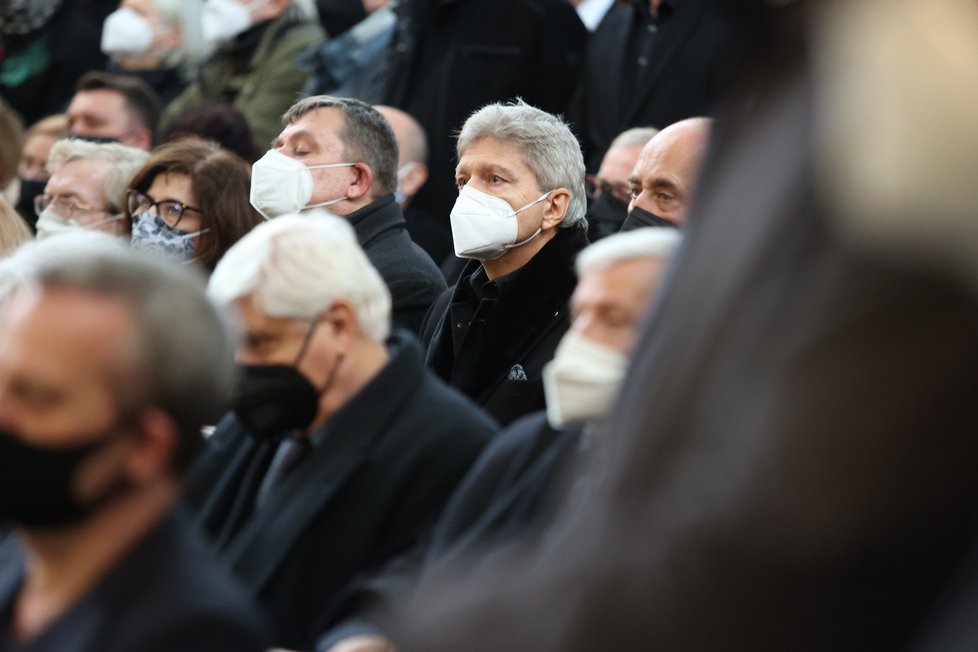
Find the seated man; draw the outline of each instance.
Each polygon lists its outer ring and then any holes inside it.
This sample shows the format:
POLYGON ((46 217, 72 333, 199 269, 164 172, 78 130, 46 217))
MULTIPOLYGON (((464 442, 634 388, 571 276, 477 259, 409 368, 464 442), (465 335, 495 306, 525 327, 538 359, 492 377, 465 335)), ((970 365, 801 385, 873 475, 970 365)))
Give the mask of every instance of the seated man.
POLYGON ((40 240, 56 233, 84 229, 103 232, 119 236, 128 235, 129 225, 125 222, 126 190, 131 179, 149 155, 145 151, 115 143, 98 144, 78 139, 66 139, 56 142, 48 156, 47 168, 51 175, 46 184, 44 194, 35 197, 35 210, 37 214, 37 236, 40 240))
MULTIPOLYGON (((592 455, 601 455, 605 421, 617 396, 642 323, 654 302, 669 259, 681 239, 676 229, 645 229, 623 234, 615 234, 584 250, 576 261, 579 282, 571 299, 573 322, 544 373, 548 410, 528 415, 497 435, 479 458, 442 514, 427 552, 422 582, 426 585, 447 570, 469 572, 487 553, 496 554, 507 544, 527 540, 542 529, 557 502, 563 498, 573 468, 581 472, 572 485, 574 492, 586 491, 593 480, 588 474, 592 455)), ((343 626, 322 636, 317 650, 383 652, 384 641, 373 619, 359 614, 343 626)))
POLYGON ((69 132, 73 136, 96 142, 114 142, 149 151, 153 146, 161 109, 159 99, 154 90, 140 78, 127 75, 114 75, 99 71, 92 71, 81 77, 67 110, 69 132))
POLYGON ((588 208, 588 236, 590 241, 594 242, 620 230, 627 216, 631 190, 629 180, 642 150, 649 140, 658 133, 657 129, 650 127, 638 127, 627 130, 616 137, 603 158, 596 174, 587 178, 587 188, 591 201, 588 208))
POLYGON ((359 594, 358 584, 384 573, 427 538, 446 501, 494 430, 494 425, 470 402, 424 369, 417 342, 403 330, 390 336, 390 294, 358 245, 353 230, 344 220, 322 213, 283 217, 261 224, 230 249, 212 274, 209 292, 217 302, 237 307, 242 334, 237 357, 243 368, 241 383, 233 393, 232 412, 221 421, 187 479, 186 498, 200 527, 212 538, 216 552, 271 612, 277 646, 307 650, 313 637, 350 609, 359 594))
POLYGON ((257 142, 264 146, 275 138, 280 129, 279 117, 296 99, 308 75, 295 64, 299 55, 323 41, 324 35, 319 25, 301 6, 301 2, 290 0, 204 0, 202 10, 202 35, 208 46, 214 48, 213 55, 201 65, 197 79, 169 104, 163 114, 162 123, 166 124, 185 111, 211 105, 230 104, 244 115, 257 142))
POLYGON ((410 239, 400 207, 395 200, 399 149, 393 131, 383 116, 369 105, 354 99, 314 96, 296 102, 282 118, 285 126, 271 150, 253 165, 251 197, 252 205, 267 218, 323 207, 345 218, 353 227, 360 245, 389 288, 393 303, 393 319, 395 324, 417 333, 427 310, 445 288, 444 278, 430 257, 410 239))
POLYGON ((684 222, 690 210, 703 159, 706 153, 713 122, 707 118, 691 118, 668 126, 649 140, 642 150, 628 181, 631 187, 631 201, 628 207, 628 216, 622 226, 622 231, 651 226, 677 227, 684 222))
POLYGON ((427 366, 482 406, 502 425, 545 407, 541 374, 568 325, 568 301, 575 285, 573 259, 587 245, 583 157, 577 139, 562 119, 521 102, 514 104, 493 104, 478 110, 466 121, 459 136, 456 180, 460 192, 450 217, 456 256, 470 259, 459 281, 433 305, 422 328, 422 339, 427 345, 427 366))
POLYGON ((5 290, 0 311, 0 522, 12 526, 11 535, 0 543, 0 646, 3 650, 113 652, 242 650, 260 652, 266 643, 259 616, 236 583, 209 560, 204 546, 171 510, 177 500, 182 472, 200 440, 200 428, 215 418, 232 379, 230 340, 217 314, 206 299, 200 281, 185 270, 139 257, 106 237, 86 233, 66 248, 61 238, 29 244, 15 255, 19 280, 5 290))

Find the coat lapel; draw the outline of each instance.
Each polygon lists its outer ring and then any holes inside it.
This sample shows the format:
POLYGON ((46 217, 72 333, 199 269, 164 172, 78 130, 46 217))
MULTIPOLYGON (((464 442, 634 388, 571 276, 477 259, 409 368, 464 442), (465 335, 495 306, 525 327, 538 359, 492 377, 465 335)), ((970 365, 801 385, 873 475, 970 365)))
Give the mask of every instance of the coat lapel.
POLYGON ((413 340, 399 340, 399 348, 385 368, 338 413, 332 417, 321 433, 322 439, 311 454, 243 528, 227 551, 225 558, 242 580, 256 592, 260 592, 277 570, 287 559, 297 541, 344 485, 353 472, 364 462, 375 439, 391 428, 404 405, 421 384, 423 371, 419 348, 413 340))

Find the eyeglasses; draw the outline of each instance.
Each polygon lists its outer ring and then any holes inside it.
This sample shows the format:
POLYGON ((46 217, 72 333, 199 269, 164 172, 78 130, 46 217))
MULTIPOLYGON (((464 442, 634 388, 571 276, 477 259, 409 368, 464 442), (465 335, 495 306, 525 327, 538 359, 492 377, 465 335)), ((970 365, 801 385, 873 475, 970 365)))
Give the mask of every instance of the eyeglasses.
POLYGON ((88 214, 98 212, 108 212, 108 208, 98 208, 63 197, 52 198, 51 196, 45 194, 36 196, 33 201, 35 213, 39 217, 43 211, 50 208, 59 216, 66 221, 88 214))
POLYGON ((203 212, 199 209, 171 199, 165 199, 157 201, 147 194, 130 188, 127 193, 129 215, 134 215, 146 212, 155 207, 158 216, 171 228, 175 228, 186 211, 203 212))
POLYGON ((609 193, 618 199, 626 203, 630 201, 631 197, 631 193, 629 185, 624 182, 613 183, 600 178, 596 175, 587 175, 585 178, 585 187, 587 194, 595 198, 604 193, 609 193))

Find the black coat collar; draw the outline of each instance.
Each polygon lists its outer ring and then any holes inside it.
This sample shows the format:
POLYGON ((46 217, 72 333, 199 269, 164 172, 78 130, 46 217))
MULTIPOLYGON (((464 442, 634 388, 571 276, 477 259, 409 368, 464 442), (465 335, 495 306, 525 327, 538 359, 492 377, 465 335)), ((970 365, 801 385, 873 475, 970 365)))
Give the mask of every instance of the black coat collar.
MULTIPOLYGON (((573 227, 562 230, 507 282, 505 294, 486 317, 486 324, 478 341, 472 342, 467 337, 456 357, 453 347, 449 307, 441 317, 429 348, 427 363, 438 374, 478 402, 500 382, 505 380, 512 365, 520 362, 551 329, 566 318, 568 302, 576 284, 574 265, 577 254, 589 244, 583 229, 573 227)), ((467 278, 478 270, 479 261, 470 261, 453 290, 452 303, 469 300, 472 291, 467 278)))
POLYGON ((388 232, 407 228, 399 205, 394 201, 394 195, 386 195, 377 199, 368 205, 350 214, 346 218, 354 229, 359 243, 365 248, 388 232))

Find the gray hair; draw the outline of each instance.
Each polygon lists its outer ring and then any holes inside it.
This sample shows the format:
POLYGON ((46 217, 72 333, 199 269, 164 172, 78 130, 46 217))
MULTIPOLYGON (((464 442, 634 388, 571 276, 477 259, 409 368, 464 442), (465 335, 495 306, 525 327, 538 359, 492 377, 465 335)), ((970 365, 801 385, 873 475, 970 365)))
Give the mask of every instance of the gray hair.
POLYGON ((153 0, 155 6, 166 23, 174 27, 179 27, 181 34, 181 41, 174 50, 166 56, 166 64, 171 67, 179 67, 187 77, 192 76, 211 51, 203 37, 201 16, 202 10, 202 2, 196 0, 192 1, 184 0, 153 0))
POLYGON ((460 159, 468 147, 480 139, 489 137, 516 147, 523 153, 525 163, 535 175, 538 187, 544 192, 563 187, 570 192, 570 203, 560 227, 586 226, 585 166, 580 145, 567 123, 558 117, 517 100, 513 103, 497 103, 488 105, 474 112, 465 122, 458 137, 457 152, 460 159))
POLYGON ((609 147, 609 149, 616 147, 624 147, 640 145, 643 146, 660 131, 654 127, 634 127, 623 132, 614 138, 609 147))
POLYGON ((295 103, 282 117, 283 125, 289 125, 302 116, 317 109, 333 108, 341 111, 344 117, 344 123, 339 136, 344 144, 346 157, 349 162, 363 162, 373 171, 373 185, 370 191, 371 198, 394 193, 397 186, 397 173, 399 154, 397 140, 387 120, 369 104, 355 99, 318 95, 305 98, 295 103))
POLYGON ((208 293, 217 304, 226 305, 251 293, 261 311, 275 318, 314 320, 338 299, 346 299, 353 305, 361 332, 374 341, 383 342, 391 331, 391 295, 380 274, 371 264, 357 241, 354 231, 347 221, 320 209, 296 215, 279 217, 260 224, 231 247, 217 265, 210 279, 208 293))
POLYGON ((126 191, 132 178, 150 155, 146 151, 116 143, 95 143, 76 138, 68 138, 56 142, 52 147, 48 156, 47 169, 52 175, 69 162, 76 160, 95 160, 111 162, 113 166, 106 178, 102 191, 107 204, 116 212, 123 212, 126 205, 126 191))
POLYGON ((185 468, 201 440, 201 427, 216 421, 225 409, 234 374, 232 342, 227 329, 218 312, 205 296, 203 278, 184 266, 176 266, 154 256, 146 256, 119 245, 111 237, 90 234, 85 238, 53 238, 36 242, 13 257, 25 285, 37 284, 41 287, 75 290, 117 300, 127 307, 134 322, 132 347, 128 353, 132 362, 130 377, 117 379, 117 393, 120 409, 134 413, 151 406, 161 409, 173 419, 180 433, 180 441, 173 465, 178 471, 185 468))
POLYGON ((578 277, 622 261, 638 258, 670 258, 679 245, 682 237, 678 229, 666 227, 643 227, 632 231, 617 233, 602 239, 582 250, 574 263, 578 277))

